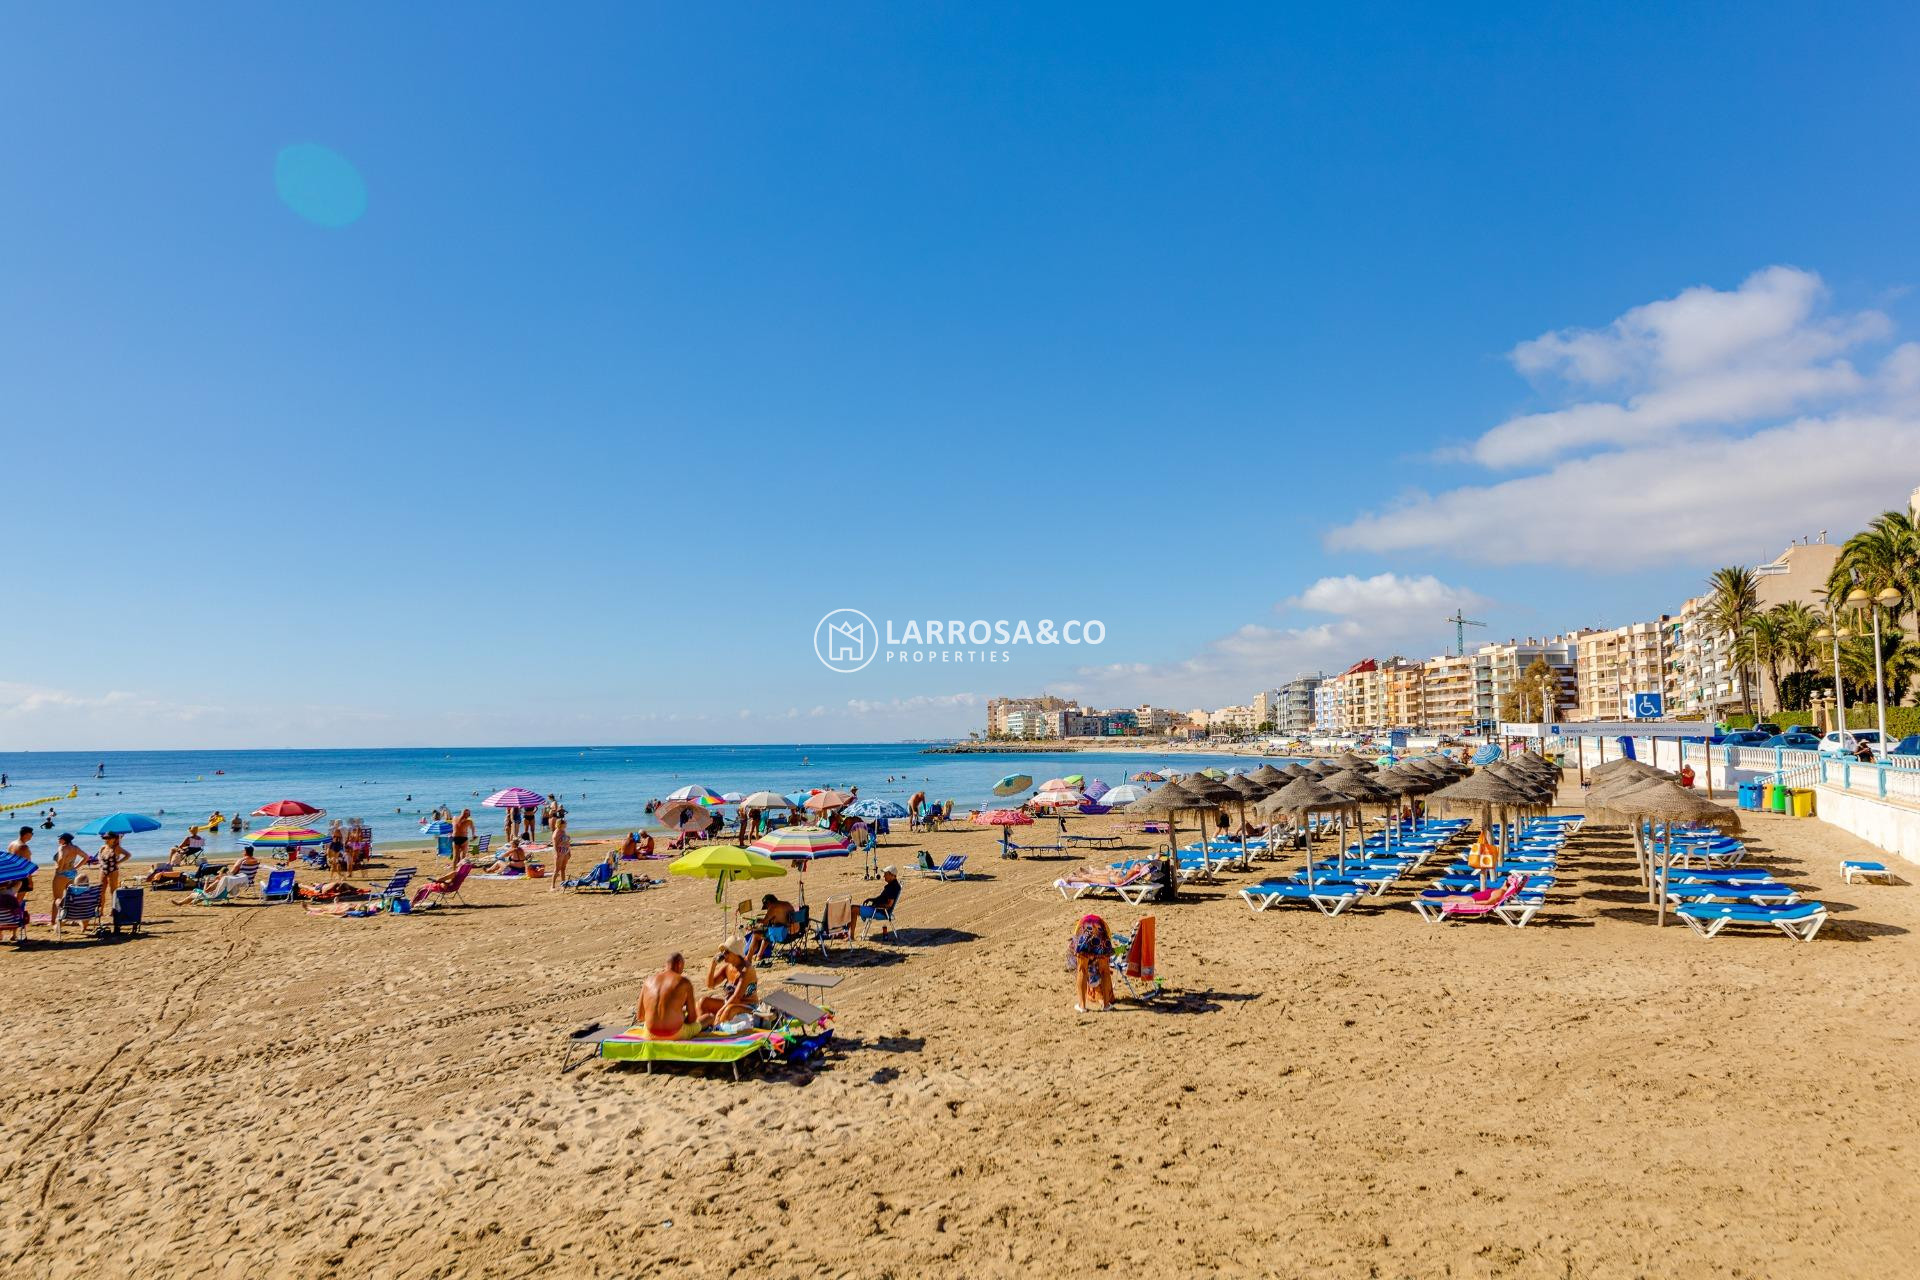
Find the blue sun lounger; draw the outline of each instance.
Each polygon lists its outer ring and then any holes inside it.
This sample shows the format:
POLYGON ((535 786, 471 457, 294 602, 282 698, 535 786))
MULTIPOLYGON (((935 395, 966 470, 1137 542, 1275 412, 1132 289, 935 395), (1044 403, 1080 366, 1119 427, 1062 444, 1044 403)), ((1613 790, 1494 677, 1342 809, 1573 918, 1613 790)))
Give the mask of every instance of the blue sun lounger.
POLYGON ((1879 879, 1891 883, 1894 878, 1892 873, 1882 862, 1854 859, 1842 860, 1843 881, 1850 884, 1856 879, 1879 879))
POLYGON ((1240 889, 1240 894, 1254 912, 1261 912, 1281 901, 1306 901, 1329 917, 1335 916, 1359 899, 1361 891, 1357 885, 1342 883, 1323 883, 1311 886, 1303 882, 1289 881, 1266 881, 1240 889))
POLYGON ((1772 883, 1730 883, 1692 884, 1670 883, 1666 890, 1667 898, 1678 901, 1710 901, 1787 904, 1798 901, 1798 894, 1788 886, 1776 882, 1772 883))
POLYGON ((1784 906, 1711 902, 1689 902, 1677 908, 1675 913, 1703 938, 1713 938, 1729 923, 1773 925, 1798 941, 1811 942, 1827 918, 1827 910, 1821 902, 1807 901, 1784 906))

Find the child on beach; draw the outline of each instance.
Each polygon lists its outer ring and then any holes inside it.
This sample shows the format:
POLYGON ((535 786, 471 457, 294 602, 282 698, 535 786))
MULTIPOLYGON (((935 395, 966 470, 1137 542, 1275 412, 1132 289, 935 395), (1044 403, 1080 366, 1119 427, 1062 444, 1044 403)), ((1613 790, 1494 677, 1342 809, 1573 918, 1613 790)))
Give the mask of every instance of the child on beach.
POLYGON ((1077 972, 1075 1011, 1084 1013, 1099 997, 1101 1011, 1110 1011, 1114 1006, 1111 969, 1113 949, 1110 931, 1103 918, 1094 913, 1083 917, 1069 947, 1068 970, 1077 972))

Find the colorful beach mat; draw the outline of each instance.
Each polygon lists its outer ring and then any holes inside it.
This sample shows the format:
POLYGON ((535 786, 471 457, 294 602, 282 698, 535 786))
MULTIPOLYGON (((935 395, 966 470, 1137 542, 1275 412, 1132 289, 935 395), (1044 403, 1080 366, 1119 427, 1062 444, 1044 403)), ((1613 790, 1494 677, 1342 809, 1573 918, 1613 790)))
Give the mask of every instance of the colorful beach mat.
POLYGON ((600 1042, 600 1054, 606 1060, 648 1062, 662 1061, 729 1064, 735 1063, 765 1048, 770 1033, 761 1029, 734 1035, 704 1035, 688 1040, 660 1040, 647 1037, 639 1026, 600 1042))

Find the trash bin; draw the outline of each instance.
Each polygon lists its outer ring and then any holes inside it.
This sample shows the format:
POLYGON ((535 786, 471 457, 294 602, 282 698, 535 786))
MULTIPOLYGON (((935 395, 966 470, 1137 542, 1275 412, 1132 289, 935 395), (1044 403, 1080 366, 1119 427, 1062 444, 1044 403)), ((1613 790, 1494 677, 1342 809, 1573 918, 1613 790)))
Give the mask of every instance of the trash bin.
POLYGON ((1812 817, 1814 810, 1814 790, 1806 788, 1792 788, 1790 792, 1791 811, 1794 817, 1812 817))
POLYGON ((1763 784, 1757 781, 1739 783, 1737 798, 1737 808, 1744 810, 1753 811, 1761 808, 1763 784))
POLYGON ((1786 814, 1789 810, 1789 789, 1775 784, 1770 784, 1768 788, 1768 808, 1775 813, 1786 814))

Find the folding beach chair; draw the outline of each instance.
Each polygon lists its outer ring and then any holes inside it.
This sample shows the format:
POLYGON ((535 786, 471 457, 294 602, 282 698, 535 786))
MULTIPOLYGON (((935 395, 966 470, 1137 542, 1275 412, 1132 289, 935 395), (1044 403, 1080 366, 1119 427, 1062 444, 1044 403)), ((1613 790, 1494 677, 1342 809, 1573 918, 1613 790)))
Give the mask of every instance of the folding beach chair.
POLYGON ((587 891, 613 891, 613 867, 611 863, 602 862, 596 864, 587 875, 563 881, 563 887, 587 891))
POLYGON ((851 896, 828 899, 824 912, 814 931, 814 940, 823 958, 830 956, 828 944, 832 942, 852 943, 855 939, 855 923, 858 918, 851 896))
POLYGON ((424 884, 418 895, 423 906, 434 898, 452 897, 466 904, 461 892, 463 884, 473 869, 472 861, 463 859, 448 878, 431 880, 424 884))
POLYGON ((410 867, 394 872, 384 885, 368 887, 368 895, 370 900, 378 901, 396 897, 406 896, 410 882, 418 869, 410 867))
POLYGON ((132 936, 140 936, 144 914, 144 890, 140 888, 118 888, 115 892, 110 912, 110 921, 113 934, 117 937, 124 926, 132 936))
POLYGON ((17 945, 24 942, 30 917, 23 898, 11 893, 0 896, 0 934, 11 934, 10 940, 17 945))
POLYGON ((296 881, 296 873, 291 869, 270 871, 265 884, 256 886, 260 898, 265 902, 285 902, 292 901, 295 895, 296 881))
POLYGON ((1161 994, 1161 986, 1155 972, 1155 917, 1150 915, 1141 918, 1132 933, 1113 931, 1112 940, 1118 962, 1113 967, 1113 971, 1125 987, 1130 997, 1141 1002, 1152 1000, 1161 994))
MULTIPOLYGON (((90 923, 97 924, 101 914, 101 889, 96 885, 74 885, 67 889, 57 905, 53 921, 54 937, 58 939, 63 924, 78 924, 84 926, 90 923)), ((83 934, 92 931, 82 927, 83 934)))

